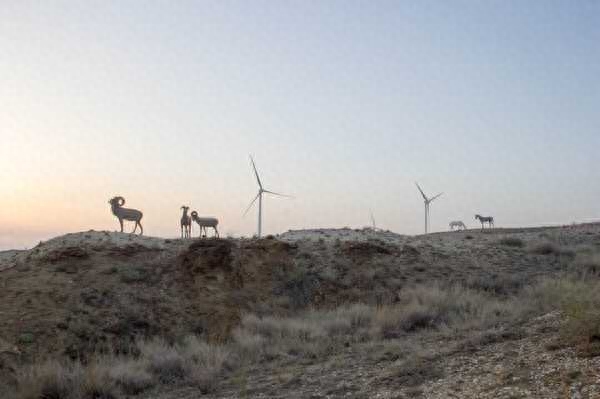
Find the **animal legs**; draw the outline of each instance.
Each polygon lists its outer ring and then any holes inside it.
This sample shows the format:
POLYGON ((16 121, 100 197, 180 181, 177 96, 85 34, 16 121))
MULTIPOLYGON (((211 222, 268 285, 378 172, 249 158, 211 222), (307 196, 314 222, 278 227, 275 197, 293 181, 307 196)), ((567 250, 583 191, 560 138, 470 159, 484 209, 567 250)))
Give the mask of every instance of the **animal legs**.
POLYGON ((120 232, 123 232, 123 220, 121 219, 119 219, 120 225, 120 232))

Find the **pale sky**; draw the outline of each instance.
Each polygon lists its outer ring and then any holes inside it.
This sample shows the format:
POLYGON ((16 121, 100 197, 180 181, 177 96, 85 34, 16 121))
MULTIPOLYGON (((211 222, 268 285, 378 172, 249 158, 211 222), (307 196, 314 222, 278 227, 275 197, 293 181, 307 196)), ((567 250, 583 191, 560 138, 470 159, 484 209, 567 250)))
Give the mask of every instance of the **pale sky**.
POLYGON ((0 249, 29 247, 44 239, 68 232, 119 228, 107 202, 114 194, 126 197, 128 206, 143 210, 146 235, 171 237, 179 234, 180 205, 186 204, 203 215, 219 217, 221 234, 250 235, 256 231, 256 209, 241 217, 257 189, 247 154, 253 153, 266 189, 294 195, 295 199, 265 198, 263 232, 280 233, 289 229, 369 225, 369 210, 373 210, 378 227, 412 235, 423 231, 423 202, 413 183, 417 180, 428 194, 446 193, 431 205, 432 230, 445 230, 450 220, 461 220, 475 228, 474 214, 494 215, 497 226, 530 226, 600 219, 599 142, 600 138, 600 1, 175 1, 1 1, 0 8, 0 249))

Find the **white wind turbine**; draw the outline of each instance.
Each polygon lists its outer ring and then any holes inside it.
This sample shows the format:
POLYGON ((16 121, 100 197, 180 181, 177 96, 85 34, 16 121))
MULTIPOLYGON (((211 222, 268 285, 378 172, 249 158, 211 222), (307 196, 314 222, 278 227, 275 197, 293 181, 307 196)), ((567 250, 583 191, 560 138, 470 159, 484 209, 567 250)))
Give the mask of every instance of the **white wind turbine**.
POLYGON ((281 194, 264 189, 263 187, 252 156, 250 154, 250 158, 257 181, 259 188, 258 192, 256 196, 252 201, 244 213, 244 217, 245 216, 258 198, 258 224, 257 235, 260 239, 262 228, 262 197, 263 193, 267 193, 278 196, 284 197, 291 198, 291 196, 281 194))
POLYGON ((431 198, 428 198, 424 193, 420 186, 415 182, 416 185, 422 196, 423 196, 425 208, 425 234, 429 233, 428 232, 429 224, 429 207, 431 202, 432 202, 443 194, 444 193, 440 193, 435 196, 431 198))
POLYGON ((373 213, 370 209, 370 215, 372 227, 373 231, 377 230, 374 215, 373 217, 373 213))

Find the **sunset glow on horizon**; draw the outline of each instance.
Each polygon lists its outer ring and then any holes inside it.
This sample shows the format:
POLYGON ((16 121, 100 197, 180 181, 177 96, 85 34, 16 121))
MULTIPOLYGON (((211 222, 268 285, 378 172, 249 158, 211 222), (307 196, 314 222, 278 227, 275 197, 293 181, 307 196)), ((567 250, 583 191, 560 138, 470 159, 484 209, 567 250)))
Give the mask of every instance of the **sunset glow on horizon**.
POLYGON ((293 199, 265 197, 263 233, 281 233, 289 229, 368 226, 372 209, 379 227, 403 234, 423 233, 423 201, 413 183, 417 180, 428 194, 446 193, 431 206, 432 231, 446 230, 450 220, 462 220, 470 227, 478 227, 473 214, 493 214, 498 227, 562 224, 600 220, 600 181, 598 175, 600 80, 600 2, 347 2, 259 1, 143 2, 5 1, 0 8, 0 84, 0 250, 29 247, 56 235, 77 231, 118 229, 118 220, 111 214, 108 200, 117 194, 127 198, 126 206, 142 210, 145 235, 179 237, 180 206, 187 205, 202 215, 219 217, 221 235, 250 236, 256 232, 256 209, 242 215, 258 190, 248 155, 253 154, 266 189, 293 195, 293 199))

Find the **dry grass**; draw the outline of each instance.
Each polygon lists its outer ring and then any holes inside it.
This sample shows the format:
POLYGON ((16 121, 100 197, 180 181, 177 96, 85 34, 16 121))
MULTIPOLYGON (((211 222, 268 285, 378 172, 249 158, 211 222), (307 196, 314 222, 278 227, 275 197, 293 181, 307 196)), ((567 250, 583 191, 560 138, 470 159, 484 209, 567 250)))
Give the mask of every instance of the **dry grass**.
POLYGON ((520 276, 509 274, 498 274, 495 273, 485 276, 478 275, 467 278, 466 282, 464 282, 465 287, 477 291, 482 291, 492 295, 507 297, 517 295, 522 290, 524 283, 520 276))
POLYGON ((119 398, 125 395, 139 395, 160 384, 180 384, 194 386, 204 393, 215 391, 223 378, 236 375, 247 366, 282 360, 322 361, 342 352, 347 345, 355 345, 367 352, 378 347, 376 358, 395 362, 389 377, 405 386, 416 386, 442 375, 442 370, 433 366, 418 345, 406 344, 439 332, 452 341, 462 342, 465 350, 517 336, 519 331, 504 328, 534 315, 560 309, 568 317, 561 332, 564 342, 577 346, 582 354, 592 355, 600 353, 600 301, 597 294, 600 290, 600 281, 565 278, 545 279, 512 295, 497 295, 512 289, 513 281, 504 281, 511 287, 483 290, 457 285, 428 284, 400 290, 398 302, 392 305, 380 306, 360 304, 341 306, 331 310, 311 309, 289 317, 246 315, 232 334, 230 341, 222 345, 210 344, 195 336, 188 336, 179 343, 171 344, 159 338, 137 342, 129 357, 107 356, 93 360, 84 366, 77 362, 62 363, 52 362, 32 367, 19 374, 18 399, 50 398, 65 399, 102 398, 119 398))
POLYGON ((596 251, 583 251, 578 253, 573 264, 572 270, 576 273, 580 275, 587 276, 595 276, 600 275, 600 253, 596 251))
POLYGON ((163 340, 158 337, 150 341, 142 341, 138 344, 141 354, 140 356, 148 362, 148 370, 157 377, 160 382, 168 384, 181 380, 185 377, 185 370, 184 366, 185 360, 180 351, 175 347, 168 344, 163 340))
POLYGON ((336 351, 341 346, 350 343, 373 342, 397 338, 420 331, 446 328, 465 330, 487 328, 517 316, 510 311, 518 308, 508 301, 493 297, 489 294, 468 289, 458 286, 444 288, 438 285, 430 287, 421 286, 405 290, 402 294, 400 304, 385 306, 372 306, 362 305, 344 306, 328 311, 311 310, 295 317, 259 317, 252 315, 245 316, 240 327, 234 332, 233 337, 237 352, 243 354, 244 358, 253 360, 260 359, 267 360, 286 356, 303 357, 322 357, 336 351))
POLYGON ((596 279, 583 279, 568 277, 559 279, 547 279, 542 281, 537 285, 528 289, 525 296, 528 306, 536 313, 542 313, 555 310, 561 310, 566 318, 561 329, 561 337, 564 344, 576 346, 582 355, 600 355, 600 295, 600 281, 596 279))
POLYGON ((581 354, 589 356, 595 356, 600 355, 600 297, 598 293, 600 292, 600 282, 596 281, 580 282, 573 283, 573 289, 569 290, 562 299, 562 310, 568 318, 562 329, 561 333, 566 342, 572 344, 576 345, 581 354))
POLYGON ((461 286, 453 286, 445 289, 437 284, 430 287, 421 286, 406 290, 401 297, 401 304, 397 306, 384 307, 378 310, 375 327, 382 338, 391 338, 423 329, 431 329, 446 327, 462 329, 482 328, 511 316, 509 304, 484 292, 472 290, 461 286))
POLYGON ((154 386, 156 382, 152 375, 148 370, 148 366, 147 362, 138 359, 126 358, 116 358, 111 362, 111 366, 108 371, 108 375, 111 380, 115 382, 118 387, 126 394, 138 394, 154 386))
POLYGON ((224 346, 209 344, 194 336, 185 337, 184 344, 179 348, 185 359, 185 366, 187 381, 198 387, 204 394, 214 390, 219 379, 225 370, 231 370, 235 368, 236 364, 231 355, 230 349, 224 346))
POLYGON ((78 362, 62 363, 55 361, 50 361, 31 366, 18 375, 18 388, 15 396, 19 399, 38 399, 42 398, 63 399, 90 399, 94 398, 111 399, 117 397, 114 383, 109 379, 105 365, 101 362, 94 362, 85 367, 78 362))
POLYGON ((423 358, 416 356, 418 357, 410 357, 393 366, 389 372, 388 378, 393 378, 395 383, 397 383, 402 386, 415 387, 420 385, 427 381, 437 379, 443 377, 443 370, 435 363, 435 359, 429 359, 423 358))
POLYGON ((557 255, 561 253, 560 247, 556 244, 550 241, 542 241, 544 242, 533 243, 528 249, 530 253, 541 255, 557 255))
POLYGON ((67 361, 62 363, 51 361, 35 365, 24 370, 17 376, 18 384, 15 397, 19 399, 104 399, 120 398, 124 395, 138 395, 159 384, 173 384, 179 382, 190 384, 198 388, 205 393, 212 391, 226 368, 233 368, 229 350, 221 346, 208 344, 195 337, 186 337, 181 345, 171 345, 160 339, 153 339, 149 341, 139 341, 137 345, 140 355, 136 357, 118 357, 110 355, 99 357, 84 365, 79 362, 67 361))

